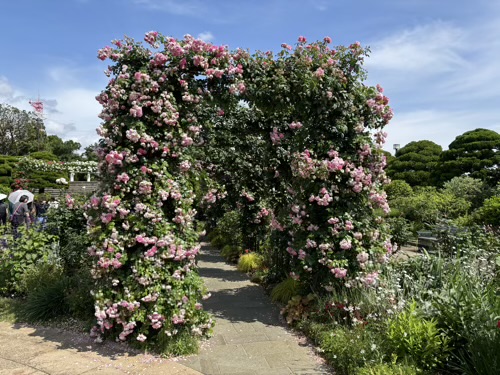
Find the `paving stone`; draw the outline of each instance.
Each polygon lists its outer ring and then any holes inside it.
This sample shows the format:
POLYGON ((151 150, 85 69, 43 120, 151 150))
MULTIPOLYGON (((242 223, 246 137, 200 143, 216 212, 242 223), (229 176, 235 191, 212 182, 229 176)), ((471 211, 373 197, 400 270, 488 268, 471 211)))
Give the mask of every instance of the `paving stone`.
POLYGON ((244 360, 240 360, 231 362, 232 361, 221 361, 217 362, 218 367, 221 373, 234 373, 248 371, 260 371, 264 369, 269 370, 270 368, 267 362, 264 358, 251 358, 251 357, 244 360))
POLYGON ((211 345, 226 345, 227 343, 226 338, 225 338, 227 334, 231 335, 232 333, 229 334, 229 333, 224 334, 220 333, 218 333, 209 339, 210 346, 211 345))
POLYGON ((200 365, 201 369, 200 372, 204 373, 202 374, 213 375, 220 374, 220 371, 218 366, 216 362, 213 361, 206 358, 202 358, 201 360, 200 358, 200 365))
POLYGON ((38 370, 27 367, 17 367, 19 368, 9 369, 4 369, 0 368, 0 374, 3 375, 47 375, 47 373, 39 371, 38 370))
POLYGON ((107 367, 99 367, 80 374, 78 375, 91 375, 95 374, 100 375, 123 375, 128 373, 115 368, 107 367))
POLYGON ((59 375, 80 374, 87 371, 92 370, 99 366, 99 364, 91 361, 86 360, 82 357, 64 350, 57 351, 52 351, 41 354, 28 360, 26 364, 30 366, 49 373, 52 375, 59 375))
POLYGON ((282 353, 285 355, 291 352, 288 342, 276 341, 269 341, 267 346, 260 343, 249 343, 243 344, 243 347, 248 354, 252 356, 262 356, 271 354, 282 353))
POLYGON ((0 374, 3 375, 10 375, 14 374, 19 375, 26 375, 35 373, 37 370, 24 365, 17 362, 6 359, 0 358, 0 374))
POLYGON ((0 342, 0 345, 3 358, 14 361, 20 363, 25 363, 30 359, 38 355, 49 352, 54 350, 54 348, 49 346, 41 345, 37 343, 33 343, 32 340, 26 340, 26 342, 20 338, 16 338, 7 342, 0 342), (8 347, 8 350, 3 349, 8 347))
POLYGON ((226 334, 225 333, 224 338, 228 345, 229 344, 238 344, 256 342, 265 342, 269 341, 269 340, 265 333, 249 333, 243 334, 237 333, 235 334, 226 334))
POLYGON ((258 375, 289 375, 294 373, 288 368, 286 367, 283 368, 274 368, 266 370, 263 369, 259 371, 258 375))

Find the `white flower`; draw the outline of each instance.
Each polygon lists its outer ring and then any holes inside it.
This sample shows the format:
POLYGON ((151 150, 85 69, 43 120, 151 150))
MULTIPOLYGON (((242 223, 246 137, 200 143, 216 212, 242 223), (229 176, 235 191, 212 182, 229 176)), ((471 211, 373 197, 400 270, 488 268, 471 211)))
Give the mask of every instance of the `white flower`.
POLYGON ((136 339, 141 342, 143 342, 148 338, 143 334, 139 334, 136 339))

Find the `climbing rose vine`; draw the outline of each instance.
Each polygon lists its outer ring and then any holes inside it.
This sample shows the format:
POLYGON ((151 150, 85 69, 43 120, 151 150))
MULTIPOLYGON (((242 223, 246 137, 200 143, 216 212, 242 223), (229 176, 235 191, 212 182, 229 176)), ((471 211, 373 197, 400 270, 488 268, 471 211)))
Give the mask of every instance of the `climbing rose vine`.
MULTIPOLYGON (((380 265, 392 250, 383 217, 389 210, 383 186, 387 181, 384 170, 385 158, 381 150, 386 136, 382 129, 394 116, 382 86, 368 87, 362 84, 365 74, 361 66, 367 53, 358 43, 330 48, 331 38, 310 44, 301 36, 295 48, 284 43, 279 53, 261 52, 241 60, 246 91, 239 97, 244 104, 232 110, 225 108, 225 115, 218 118, 207 139, 206 147, 207 169, 217 181, 224 183, 227 194, 226 206, 237 207, 243 218, 242 229, 246 238, 245 249, 255 243, 253 239, 262 233, 263 227, 268 227, 266 232, 274 253, 285 252, 283 256, 275 257, 271 268, 280 278, 286 269, 292 276, 317 291, 320 285, 328 289, 336 285, 356 280, 375 280, 380 265)), ((217 191, 211 191, 211 200, 217 195, 217 191)))
POLYGON ((269 52, 252 55, 242 50, 233 51, 187 36, 181 41, 150 31, 145 38, 149 48, 130 39, 118 40, 98 52, 99 59, 113 61, 105 73, 112 78, 107 87, 96 99, 103 105, 99 170, 105 180, 101 192, 87 204, 88 227, 94 241, 89 253, 96 259, 93 274, 97 282, 94 292, 97 323, 93 333, 98 336, 112 336, 119 340, 132 340, 164 350, 181 335, 204 335, 210 332, 213 322, 200 303, 205 293, 195 270, 195 258, 200 246, 192 223, 195 215, 193 185, 201 170, 215 178, 220 190, 210 187, 205 196, 196 198, 212 205, 224 198, 244 211, 250 228, 269 224, 274 232, 276 251, 287 251, 294 278, 325 286, 356 276, 368 283, 376 282, 376 265, 391 250, 382 219, 373 210, 389 211, 382 187, 385 181, 383 156, 379 150, 385 136, 381 129, 393 117, 382 88, 365 87, 360 82, 364 75, 361 64, 366 53, 358 43, 345 47, 330 48, 331 39, 308 44, 302 36, 295 48, 285 44, 276 56, 269 52))
POLYGON ((213 322, 200 303, 204 292, 200 281, 194 269, 199 246, 193 224, 195 211, 192 207, 194 196, 189 180, 194 161, 190 159, 188 151, 197 142, 205 121, 218 113, 220 109, 214 104, 213 95, 237 97, 245 88, 241 80, 241 68, 238 64, 238 53, 232 54, 224 47, 218 47, 188 36, 179 41, 150 31, 145 39, 156 52, 151 51, 130 39, 114 42, 114 48, 107 47, 99 51, 99 59, 111 59, 114 63, 106 73, 112 77, 106 89, 97 98, 103 107, 101 116, 104 122, 98 132, 103 139, 103 147, 99 150, 101 175, 106 177, 106 187, 100 196, 94 196, 88 206, 88 225, 95 242, 89 252, 96 258, 93 274, 98 282, 94 295, 97 324, 94 335, 114 335, 119 340, 131 339, 161 346, 181 335, 204 335, 210 332, 213 322), (198 77, 207 77, 208 83, 198 77))

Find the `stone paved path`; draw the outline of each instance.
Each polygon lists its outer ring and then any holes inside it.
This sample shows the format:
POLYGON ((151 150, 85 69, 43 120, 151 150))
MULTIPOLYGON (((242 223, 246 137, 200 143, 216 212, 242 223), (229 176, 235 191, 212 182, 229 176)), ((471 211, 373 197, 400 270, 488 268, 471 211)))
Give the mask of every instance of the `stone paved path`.
POLYGON ((328 374, 332 373, 303 341, 286 329, 279 319, 279 310, 265 294, 261 287, 250 282, 247 276, 237 271, 234 266, 226 264, 218 251, 204 243, 198 261, 200 273, 212 295, 204 304, 205 309, 215 314, 216 324, 213 337, 203 344, 199 355, 188 357, 178 362, 207 375, 241 375, 328 374))
POLYGON ((172 360, 168 360, 136 352, 125 346, 112 342, 106 342, 102 344, 95 344, 89 335, 61 330, 56 328, 40 327, 30 327, 22 325, 0 322, 0 375, 122 375, 126 374, 135 375, 199 375, 199 372, 184 366, 172 360))

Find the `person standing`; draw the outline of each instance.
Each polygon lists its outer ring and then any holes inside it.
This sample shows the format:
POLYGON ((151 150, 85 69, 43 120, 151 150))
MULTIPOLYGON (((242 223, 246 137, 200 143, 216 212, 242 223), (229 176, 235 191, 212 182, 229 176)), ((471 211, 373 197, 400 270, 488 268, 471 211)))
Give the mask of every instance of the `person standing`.
POLYGON ((15 239, 19 238, 20 235, 18 231, 18 227, 25 224, 29 230, 30 218, 30 211, 27 204, 28 198, 26 195, 20 196, 19 202, 15 202, 13 212, 11 219, 13 234, 15 239))
POLYGON ((0 225, 6 225, 7 219, 8 210, 8 206, 5 202, 5 200, 1 200, 3 201, 0 201, 0 225))

